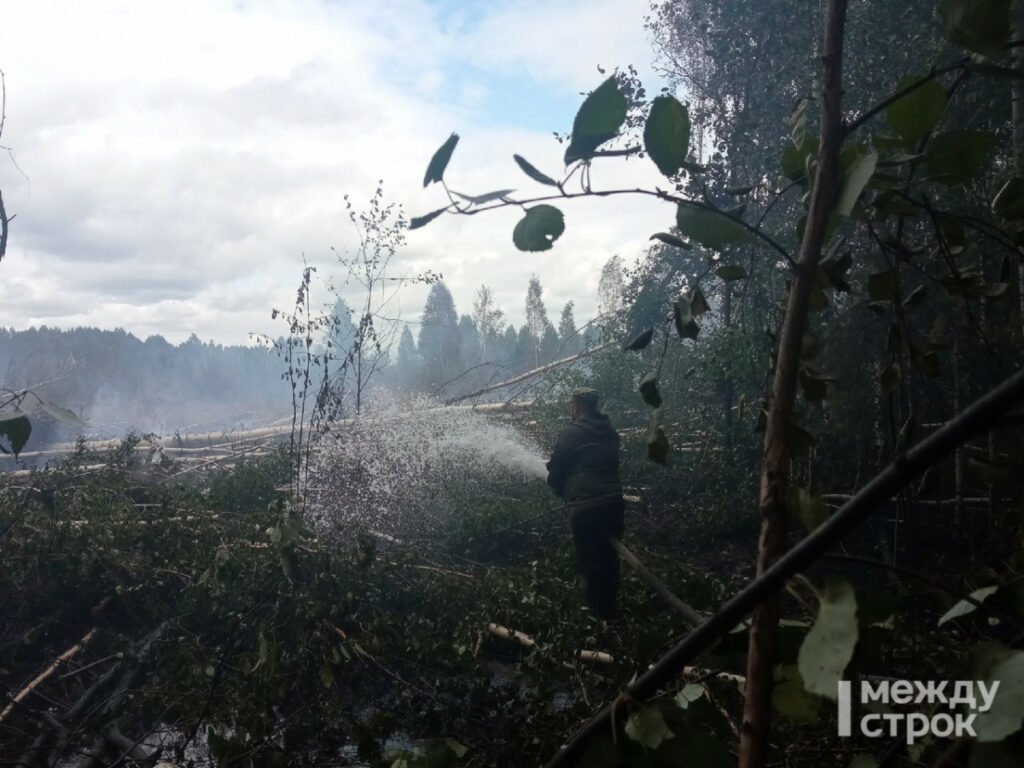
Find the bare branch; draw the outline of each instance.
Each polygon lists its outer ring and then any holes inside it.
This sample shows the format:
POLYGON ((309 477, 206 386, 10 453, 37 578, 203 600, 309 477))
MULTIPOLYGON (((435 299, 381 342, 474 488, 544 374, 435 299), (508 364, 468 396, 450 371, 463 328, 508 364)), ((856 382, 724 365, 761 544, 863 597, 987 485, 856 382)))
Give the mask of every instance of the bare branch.
POLYGON ((9 221, 5 209, 2 194, 0 190, 0 262, 6 253, 8 238, 9 221))
POLYGON ((10 703, 0 714, 0 723, 14 710, 15 706, 31 693, 38 686, 47 679, 58 669, 60 665, 76 655, 95 635, 97 630, 93 628, 77 643, 60 655, 41 673, 13 697, 10 703))

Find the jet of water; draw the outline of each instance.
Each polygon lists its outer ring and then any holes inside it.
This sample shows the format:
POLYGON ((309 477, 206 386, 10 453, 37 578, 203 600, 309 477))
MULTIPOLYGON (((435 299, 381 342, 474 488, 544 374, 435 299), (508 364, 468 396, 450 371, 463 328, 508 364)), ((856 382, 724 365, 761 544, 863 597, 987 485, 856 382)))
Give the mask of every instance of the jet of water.
POLYGON ((487 496, 522 493, 525 484, 535 483, 546 477, 545 460, 538 445, 511 424, 484 410, 464 406, 442 407, 425 399, 404 406, 378 402, 359 417, 338 425, 320 440, 311 470, 308 504, 311 521, 323 534, 349 535, 353 528, 365 528, 401 538, 410 535, 438 533, 450 515, 487 496))

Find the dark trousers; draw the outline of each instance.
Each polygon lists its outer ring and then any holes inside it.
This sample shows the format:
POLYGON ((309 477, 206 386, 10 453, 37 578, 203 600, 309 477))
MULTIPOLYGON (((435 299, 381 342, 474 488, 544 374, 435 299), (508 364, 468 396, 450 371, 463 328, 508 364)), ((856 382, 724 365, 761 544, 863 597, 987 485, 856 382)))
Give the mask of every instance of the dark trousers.
POLYGON ((617 617, 616 600, 620 575, 620 566, 618 554, 607 540, 609 536, 621 538, 624 528, 624 501, 621 496, 595 502, 573 502, 572 507, 571 526, 579 567, 586 580, 586 598, 591 609, 604 620, 617 617))

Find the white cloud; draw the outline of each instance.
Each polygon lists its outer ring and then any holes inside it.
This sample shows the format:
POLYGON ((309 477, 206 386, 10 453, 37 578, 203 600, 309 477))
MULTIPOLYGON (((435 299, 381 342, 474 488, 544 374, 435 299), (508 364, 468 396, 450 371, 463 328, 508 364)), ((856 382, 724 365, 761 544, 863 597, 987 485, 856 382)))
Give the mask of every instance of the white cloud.
MULTIPOLYGON (((417 215, 444 203, 440 188, 422 189, 422 173, 431 154, 453 129, 463 135, 446 177, 460 191, 477 192, 508 186, 541 193, 511 162, 518 151, 552 174, 560 171, 562 148, 528 118, 488 111, 505 99, 510 82, 537 92, 537 105, 560 103, 570 117, 579 99, 574 94, 599 82, 595 65, 637 64, 643 74, 651 55, 641 26, 645 5, 634 1, 446 3, 419 0, 267 1, 187 0, 164 2, 37 0, 6 7, 0 34, 0 65, 7 75, 7 122, 2 142, 14 148, 17 167, 0 155, 0 185, 12 222, 9 252, 0 267, 0 298, 4 325, 119 326, 143 336, 160 332, 177 342, 192 333, 227 343, 246 342, 250 331, 278 334, 269 309, 289 306, 301 271, 302 255, 326 271, 335 263, 330 246, 343 250, 355 243, 342 198, 347 192, 359 207, 384 178, 387 197, 417 215)), ((615 252, 630 258, 671 221, 671 211, 653 199, 615 199, 566 204, 567 232, 551 252, 519 254, 510 243, 516 210, 465 218, 444 217, 410 234, 396 271, 442 271, 461 312, 469 313, 477 286, 489 283, 511 319, 520 323, 527 279, 538 273, 553 320, 567 300, 576 299, 578 319, 594 311, 599 266, 615 252)), ((658 183, 649 160, 595 168, 595 183, 632 186, 658 183)), ((416 320, 426 289, 415 287, 400 297, 405 318, 416 320)))

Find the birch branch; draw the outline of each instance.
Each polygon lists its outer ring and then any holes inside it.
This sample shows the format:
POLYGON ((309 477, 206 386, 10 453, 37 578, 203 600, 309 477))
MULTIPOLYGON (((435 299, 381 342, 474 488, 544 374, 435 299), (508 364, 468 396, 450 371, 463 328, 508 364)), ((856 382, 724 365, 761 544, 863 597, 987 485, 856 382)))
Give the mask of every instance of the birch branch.
POLYGON ((0 723, 4 720, 24 698, 28 696, 32 691, 48 678, 59 668, 61 664, 67 661, 79 652, 93 638, 97 631, 94 627, 80 639, 81 640, 56 658, 47 668, 16 694, 8 705, 0 714, 0 723))

